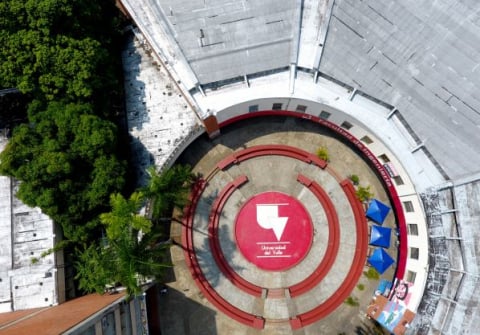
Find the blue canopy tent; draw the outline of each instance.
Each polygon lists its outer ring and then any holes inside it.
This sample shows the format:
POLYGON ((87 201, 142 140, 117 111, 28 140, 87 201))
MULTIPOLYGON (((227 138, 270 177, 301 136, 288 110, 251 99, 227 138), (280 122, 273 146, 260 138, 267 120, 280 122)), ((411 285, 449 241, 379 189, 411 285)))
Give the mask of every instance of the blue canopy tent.
POLYGON ((394 262, 394 261, 390 255, 382 248, 377 248, 373 253, 368 259, 368 262, 381 274, 383 274, 394 262))
POLYGON ((380 201, 376 199, 373 199, 370 203, 368 208, 366 212, 366 216, 370 219, 380 224, 384 224, 383 223, 390 210, 390 207, 389 207, 380 201))
POLYGON ((391 228, 378 226, 376 225, 372 225, 371 229, 370 240, 369 244, 372 245, 387 248, 391 247, 390 246, 391 232, 391 228))

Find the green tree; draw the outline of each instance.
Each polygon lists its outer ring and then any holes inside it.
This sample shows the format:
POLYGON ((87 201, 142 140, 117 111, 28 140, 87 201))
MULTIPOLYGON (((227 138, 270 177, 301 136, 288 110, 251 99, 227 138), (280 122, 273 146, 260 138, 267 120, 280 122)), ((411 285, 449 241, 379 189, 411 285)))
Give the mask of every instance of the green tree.
POLYGON ((39 207, 57 223, 62 225, 66 237, 75 240, 82 240, 89 236, 81 236, 91 228, 87 225, 76 235, 75 227, 82 226, 95 219, 106 207, 109 195, 122 189, 124 182, 125 163, 116 158, 116 127, 113 123, 103 120, 92 114, 91 105, 65 104, 52 101, 45 111, 36 113, 31 119, 31 123, 21 125, 14 130, 13 135, 5 149, 0 155, 0 173, 12 176, 22 181, 17 196, 28 205, 39 207))
POLYGON ((77 263, 77 279, 79 279, 79 288, 89 292, 94 291, 102 293, 107 285, 112 285, 118 283, 125 287, 128 295, 135 295, 141 293, 141 279, 149 277, 158 278, 162 276, 164 268, 169 266, 165 261, 167 244, 158 242, 160 237, 152 225, 151 221, 138 213, 145 202, 143 195, 139 192, 134 192, 128 200, 118 193, 112 195, 110 201, 112 210, 100 216, 101 222, 106 228, 106 246, 90 246, 80 253, 80 257, 77 263))
POLYGON ((176 165, 159 174, 153 166, 148 169, 150 177, 148 184, 141 191, 135 192, 127 199, 118 193, 112 194, 110 198, 111 212, 100 214, 100 220, 106 231, 106 246, 91 245, 83 251, 78 251, 80 256, 77 265, 77 276, 80 288, 88 292, 94 291, 102 293, 106 286, 119 283, 126 288, 129 295, 134 295, 140 293, 141 287, 139 279, 147 277, 161 278, 165 268, 168 264, 166 250, 169 246, 169 242, 162 242, 165 238, 162 232, 164 227, 154 224, 144 216, 139 214, 140 209, 148 203, 152 206, 152 220, 157 220, 171 212, 174 206, 184 206, 187 201, 191 184, 195 178, 189 165, 176 165))
POLYGON ((76 273, 76 278, 79 283, 79 288, 87 292, 96 292, 100 294, 103 294, 107 285, 111 284, 115 284, 115 275, 116 273, 114 268, 113 257, 108 250, 98 244, 94 243, 83 250, 77 250, 78 259, 75 265, 76 273))
POLYGON ((119 23, 113 1, 67 0, 5 0, 0 3, 0 60, 0 88, 16 87, 23 93, 28 93, 42 102, 56 100, 90 102, 94 101, 100 112, 107 116, 112 93, 120 91, 119 72, 115 69, 122 69, 119 58, 120 42, 119 23), (115 57, 110 56, 112 52, 118 52, 115 57))
POLYGON ((0 87, 17 87, 21 92, 33 94, 36 99, 51 101, 51 100, 86 101, 90 98, 95 90, 102 89, 102 78, 96 74, 103 72, 102 67, 107 62, 108 54, 98 41, 89 37, 78 39, 63 35, 51 36, 43 36, 38 30, 22 30, 14 33, 6 33, 0 36, 1 43, 0 54, 3 60, 0 64, 0 87))
POLYGON ((349 176, 350 179, 354 185, 359 185, 360 181, 360 179, 358 175, 354 174, 353 174, 349 176))
POLYGON ((157 172, 154 166, 147 169, 150 178, 146 187, 141 190, 151 202, 151 213, 152 219, 156 220, 166 216, 170 216, 169 212, 171 212, 175 206, 180 207, 184 207, 187 203, 191 185, 194 179, 194 176, 189 165, 174 165, 173 167, 160 173, 157 172))
POLYGON ((127 230, 134 233, 140 231, 145 234, 151 232, 152 222, 138 213, 145 201, 142 193, 138 192, 134 192, 129 199, 125 199, 121 194, 117 193, 110 196, 110 203, 112 210, 111 212, 101 214, 100 217, 101 222, 106 226, 106 232, 108 240, 116 240, 123 236, 123 235, 127 230))
POLYGON ((370 267, 368 270, 363 272, 363 273, 367 278, 372 280, 376 280, 380 279, 380 275, 377 270, 374 269, 376 268, 370 267))

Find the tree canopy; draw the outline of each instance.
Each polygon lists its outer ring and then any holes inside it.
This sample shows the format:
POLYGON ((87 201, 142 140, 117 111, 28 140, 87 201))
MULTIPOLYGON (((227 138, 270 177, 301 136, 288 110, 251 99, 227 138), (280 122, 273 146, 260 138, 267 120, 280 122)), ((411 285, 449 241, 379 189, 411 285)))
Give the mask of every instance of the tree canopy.
POLYGON ((156 173, 153 167, 149 169, 151 176, 147 186, 143 190, 132 193, 128 199, 118 193, 111 195, 110 200, 111 211, 100 214, 100 220, 106 231, 105 243, 92 244, 79 252, 80 257, 76 265, 78 272, 77 277, 81 289, 90 292, 95 291, 101 294, 107 285, 119 284, 125 287, 129 295, 134 295, 141 291, 142 280, 146 278, 161 278, 164 273, 165 268, 169 266, 165 252, 170 243, 164 240, 168 233, 165 233, 163 223, 153 222, 139 211, 148 204, 158 202, 161 198, 162 208, 166 210, 160 215, 165 215, 173 210, 173 206, 186 204, 187 198, 187 192, 181 191, 174 196, 173 195, 177 189, 168 189, 167 193, 173 196, 161 197, 167 192, 166 185, 180 187, 181 190, 190 190, 193 177, 190 167, 178 165, 161 173, 156 173), (143 191, 148 191, 148 197, 143 191))
POLYGON ((190 190, 190 186, 194 178, 189 165, 175 165, 171 168, 166 170, 161 173, 158 173, 153 166, 147 169, 147 171, 150 177, 147 185, 141 190, 150 200, 151 215, 154 220, 158 220, 168 213, 171 212, 174 206, 181 207, 185 206, 190 190))
MULTIPOLYGON (((125 183, 126 164, 119 148, 117 126, 112 122, 117 118, 111 98, 120 100, 117 94, 122 91, 119 45, 118 13, 112 1, 70 0, 6 0, 0 2, 0 84, 0 88, 16 88, 29 100, 27 121, 15 128, 5 150, 0 155, 0 173, 12 176, 21 181, 17 196, 28 205, 39 207, 57 223, 62 225, 66 237, 73 240, 84 240, 90 238, 89 231, 94 231, 99 226, 98 215, 107 208, 109 194, 123 190, 125 183)), ((11 108, 5 104, 1 108, 11 108)))
POLYGON ((116 128, 114 124, 93 114, 91 106, 87 104, 65 104, 51 101, 45 111, 36 114, 31 118, 31 123, 18 126, 4 151, 0 155, 0 173, 12 176, 22 181, 17 196, 30 206, 38 206, 56 222, 62 225, 68 238, 83 239, 72 235, 75 227, 84 225, 95 218, 100 208, 105 208, 105 201, 111 193, 119 190, 124 184, 124 173, 125 165, 115 157, 116 145, 116 128))
POLYGON ((119 83, 114 74, 115 66, 119 64, 119 60, 111 57, 111 51, 116 51, 115 42, 118 37, 118 22, 113 1, 67 0, 5 0, 0 3, 0 59, 0 88, 16 87, 23 93, 31 94, 34 98, 42 101, 65 100, 69 102, 97 100, 97 103, 108 98, 108 93, 119 83))
POLYGON ((75 39, 65 35, 49 36, 45 37, 37 31, 31 30, 21 30, 13 34, 0 35, 0 42, 2 46, 0 53, 3 60, 0 64, 0 75, 3 87, 15 87, 24 93, 32 93, 36 98, 49 100, 64 99, 71 101, 89 98, 96 89, 100 89, 102 84, 99 78, 94 74, 100 67, 106 56, 106 52, 101 46, 99 42, 91 38, 75 39))
MULTIPOLYGON (((17 197, 29 206, 37 206, 63 228, 65 239, 63 244, 73 249, 79 286, 82 290, 102 292, 107 284, 120 283, 127 288, 128 295, 140 293, 139 277, 159 277, 165 266, 165 248, 169 245, 161 242, 165 227, 154 220, 169 215, 174 207, 184 205, 193 178, 190 167, 176 167, 159 174, 152 167, 150 184, 126 198, 126 165, 119 141, 114 100, 122 104, 122 93, 118 20, 113 0, 5 0, 0 2, 0 88, 17 88, 28 101, 26 120, 15 128, 4 151, 0 155, 0 173, 21 180, 17 197), (139 213, 139 209, 147 203, 153 204, 153 222, 139 213)), ((8 120, 15 120, 14 115, 9 115, 8 120)))
POLYGON ((165 243, 159 243, 160 233, 145 216, 138 213, 145 201, 142 193, 134 192, 128 200, 120 194, 112 194, 110 200, 111 212, 101 214, 100 219, 102 223, 106 228, 106 243, 92 244, 79 253, 80 257, 76 265, 78 271, 79 287, 85 291, 102 293, 108 285, 120 284, 126 288, 128 295, 134 295, 141 292, 142 280, 149 277, 154 278, 160 277, 163 273, 164 268, 169 266, 165 259, 165 250, 169 245, 165 243))

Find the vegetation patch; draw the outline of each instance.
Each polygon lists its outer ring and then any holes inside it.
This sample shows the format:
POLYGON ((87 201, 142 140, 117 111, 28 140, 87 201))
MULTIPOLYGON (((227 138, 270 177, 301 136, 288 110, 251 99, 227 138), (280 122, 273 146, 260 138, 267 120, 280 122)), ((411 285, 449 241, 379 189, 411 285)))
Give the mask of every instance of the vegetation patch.
MULTIPOLYGON (((119 13, 112 1, 70 0, 44 0, 28 1, 6 0, 0 4, 0 60, 0 89, 18 89, 23 108, 18 107, 18 114, 27 109, 26 115, 7 115, 7 123, 20 124, 14 128, 6 148, 0 155, 0 174, 14 177, 21 182, 16 196, 30 207, 38 207, 63 229, 63 236, 70 241, 83 243, 97 238, 100 229, 99 214, 106 210, 110 194, 125 191, 127 163, 118 136, 117 122, 118 107, 124 102, 121 78, 122 68, 120 59, 121 41, 119 13)), ((16 106, 14 102, 2 99, 0 109, 16 106)))
POLYGON ((327 162, 330 160, 329 153, 329 152, 327 148, 328 147, 322 146, 318 148, 316 152, 317 157, 318 157, 323 160, 327 162))
POLYGON ((354 185, 359 185, 360 180, 358 175, 354 174, 353 174, 349 176, 350 179, 354 185))
POLYGON ((350 306, 355 307, 359 306, 359 303, 358 298, 350 296, 343 302, 346 304, 350 306))
POLYGON ((374 197, 374 193, 371 190, 371 186, 358 186, 355 193, 356 193, 356 197, 363 203, 365 203, 367 202, 374 197))
POLYGON ((376 280, 380 279, 380 275, 377 270, 376 270, 372 267, 371 266, 368 270, 363 272, 363 273, 367 278, 368 279, 372 280, 376 280))
POLYGON ((128 199, 118 193, 111 195, 110 200, 111 211, 100 215, 100 221, 105 228, 106 236, 102 243, 89 245, 86 249, 79 252, 79 259, 76 264, 78 281, 80 289, 90 292, 102 293, 107 286, 118 283, 126 288, 128 295, 135 295, 141 293, 141 286, 147 278, 161 279, 165 269, 170 266, 166 258, 166 251, 170 246, 170 241, 166 239, 162 223, 155 220, 165 216, 172 211, 174 206, 178 205, 182 206, 186 204, 188 193, 193 177, 189 166, 176 166, 159 174, 153 168, 149 169, 150 173, 150 180, 147 186, 141 190, 132 193, 128 199), (148 217, 140 213, 141 209, 148 203, 151 208, 148 217))

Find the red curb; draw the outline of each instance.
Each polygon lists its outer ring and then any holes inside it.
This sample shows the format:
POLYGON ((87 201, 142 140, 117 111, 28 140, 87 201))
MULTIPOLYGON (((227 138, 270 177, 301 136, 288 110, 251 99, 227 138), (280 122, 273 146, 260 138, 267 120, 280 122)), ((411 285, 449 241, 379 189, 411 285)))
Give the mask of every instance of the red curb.
MULTIPOLYGON (((186 262, 198 287, 208 299, 213 304, 221 311, 225 314, 238 321, 251 327, 261 329, 264 327, 265 319, 243 311, 232 305, 222 298, 207 281, 199 265, 194 251, 193 244, 192 228, 194 213, 200 197, 206 186, 207 182, 204 179, 193 186, 190 198, 190 205, 185 208, 184 215, 184 226, 182 230, 182 243, 184 246, 186 262)), ((234 285, 247 292, 255 296, 261 296, 262 292, 261 288, 243 279, 231 269, 221 252, 218 239, 218 234, 213 233, 218 229, 218 215, 221 211, 227 199, 236 188, 248 180, 246 176, 243 176, 226 186, 215 202, 210 217, 210 224, 209 229, 210 243, 214 258, 217 264, 226 277, 231 280, 234 285)), ((246 149, 244 154, 229 156, 217 164, 216 168, 207 175, 207 180, 211 180, 219 169, 223 170, 229 165, 259 156, 264 156, 265 154, 285 156, 301 160, 308 163, 312 163, 323 169, 327 166, 326 162, 316 156, 297 148, 280 145, 273 146, 258 146, 246 149)), ((302 292, 308 285, 304 288, 294 289, 294 292, 302 292)), ((331 231, 332 236, 338 235, 331 231)), ((326 265, 328 266, 329 262, 327 258, 326 265)))
MULTIPOLYGON (((297 329, 317 321, 330 314, 344 301, 354 288, 363 269, 367 252, 368 238, 367 223, 362 205, 355 196, 355 190, 350 181, 346 180, 339 183, 346 195, 354 214, 357 234, 356 248, 351 269, 346 279, 335 293, 322 304, 305 313, 292 317, 290 321, 292 329, 297 329)), ((199 266, 193 247, 192 227, 195 210, 201 195, 205 188, 206 182, 202 181, 194 186, 191 195, 191 204, 185 209, 184 226, 182 233, 182 242, 185 247, 186 262, 190 269, 193 277, 203 294, 221 311, 235 320, 252 327, 260 329, 264 327, 265 319, 243 311, 232 305, 222 298, 206 280, 199 266)), ((331 268, 336 258, 339 246, 339 224, 335 208, 327 193, 323 190, 319 184, 302 175, 298 175, 297 180, 311 190, 320 202, 325 210, 329 224, 329 246, 326 254, 313 274, 303 281, 289 288, 290 297, 294 297, 308 292, 322 280, 331 268)), ((220 269, 229 280, 237 287, 255 296, 261 296, 263 289, 240 277, 236 272, 231 269, 221 250, 217 233, 219 216, 227 200, 234 191, 248 180, 246 176, 241 176, 226 186, 215 201, 211 211, 209 228, 210 244, 213 255, 220 269)), ((219 169, 224 169, 230 165, 256 157, 267 155, 279 155, 301 160, 308 163, 313 163, 322 168, 327 167, 326 163, 317 157, 297 148, 280 145, 273 146, 257 146, 240 151, 222 160, 208 176, 209 181, 219 169)), ((272 290, 272 297, 278 292, 272 290)))
MULTIPOLYGON (((311 190, 320 202, 327 213, 327 222, 329 222, 329 239, 327 253, 322 261, 314 272, 314 274, 301 282, 288 288, 292 297, 301 295, 317 285, 325 276, 332 267, 339 248, 339 226, 338 217, 333 204, 326 193, 318 183, 313 183, 305 176, 299 175, 297 179, 311 190)), ((239 182, 237 180, 232 183, 230 183, 222 190, 213 204, 210 219, 209 233, 211 237, 210 243, 214 258, 223 274, 236 286, 240 289, 255 296, 261 296, 262 292, 262 288, 247 281, 241 277, 230 267, 221 250, 216 232, 218 228, 218 216, 223 209, 223 205, 236 188, 232 187, 239 182)), ((246 160, 266 155, 279 155, 301 160, 307 163, 313 163, 323 169, 327 168, 327 163, 315 155, 294 147, 283 145, 259 145, 242 150, 231 155, 221 160, 216 167, 219 169, 224 170, 232 164, 237 164, 246 160)), ((269 295, 270 298, 277 297, 276 293, 269 295)), ((285 292, 278 296, 283 297, 285 292)), ((209 176, 214 174, 212 171, 209 176)))

